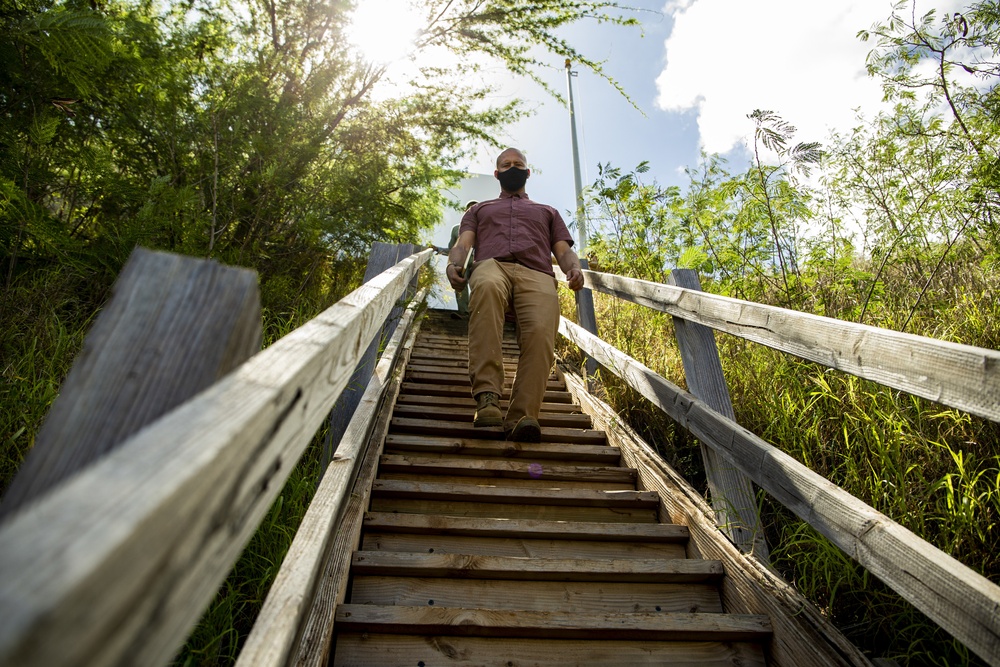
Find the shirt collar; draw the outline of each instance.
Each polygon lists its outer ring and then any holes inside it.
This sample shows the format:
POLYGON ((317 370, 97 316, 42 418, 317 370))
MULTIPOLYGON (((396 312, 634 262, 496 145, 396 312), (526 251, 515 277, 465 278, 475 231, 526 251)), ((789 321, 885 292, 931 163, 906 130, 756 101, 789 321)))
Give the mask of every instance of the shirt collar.
POLYGON ((526 199, 530 199, 526 193, 510 193, 506 191, 501 189, 500 193, 499 198, 504 199, 511 198, 526 199))

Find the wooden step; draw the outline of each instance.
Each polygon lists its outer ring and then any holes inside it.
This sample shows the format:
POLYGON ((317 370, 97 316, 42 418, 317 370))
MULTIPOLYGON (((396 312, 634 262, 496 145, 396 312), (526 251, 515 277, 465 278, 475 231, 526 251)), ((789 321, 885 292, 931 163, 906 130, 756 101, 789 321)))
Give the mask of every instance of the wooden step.
MULTIPOLYGON (((370 531, 363 534, 362 549, 368 551, 381 551, 468 554, 539 558, 563 558, 567 557, 591 559, 682 559, 687 557, 685 545, 677 543, 637 542, 618 542, 587 540, 506 538, 501 536, 491 537, 476 537, 441 534, 414 534, 370 531)), ((620 524, 631 526, 647 526, 656 524, 620 524)), ((397 516, 429 516, 417 514, 398 514, 397 516)))
POLYGON ((689 533, 687 526, 668 524, 656 524, 652 525, 584 522, 560 522, 533 520, 491 519, 471 519, 463 517, 441 516, 407 515, 370 512, 365 515, 364 526, 366 530, 420 534, 440 534, 475 537, 497 537, 545 539, 590 540, 613 542, 640 542, 681 543, 688 541, 689 533))
POLYGON ((497 504, 542 505, 644 509, 658 509, 659 499, 657 492, 622 490, 618 491, 580 490, 552 491, 544 489, 515 489, 476 487, 471 489, 465 485, 438 484, 431 482, 418 482, 387 480, 375 480, 372 487, 372 498, 393 498, 448 501, 453 502, 479 502, 497 504))
POLYGON ((722 605, 716 584, 685 584, 648 582, 634 583, 563 581, 501 580, 364 576, 356 576, 352 587, 351 604, 416 606, 469 607, 471 600, 479 608, 535 611, 649 613, 675 612, 684 613, 723 613, 722 605))
POLYGON ((539 581, 581 581, 673 583, 702 583, 719 581, 724 574, 721 561, 698 559, 613 559, 609 560, 561 558, 553 559, 437 553, 370 551, 357 551, 353 556, 351 572, 355 575, 414 577, 443 577, 459 579, 505 579, 539 581))
MULTIPOLYGON (((397 399, 397 405, 419 405, 464 407, 475 409, 476 402, 469 392, 462 396, 432 396, 417 394, 401 394, 397 399)), ((565 403, 543 402, 541 408, 541 414, 557 413, 562 414, 583 414, 580 405, 572 403, 565 403)), ((502 398, 499 403, 502 410, 508 409, 509 399, 502 398)))
POLYGON ((634 486, 637 475, 635 469, 619 467, 589 466, 568 466, 523 461, 479 460, 468 458, 437 458, 429 459, 415 455, 386 454, 380 458, 380 474, 388 472, 432 476, 444 475, 495 478, 527 479, 552 481, 615 482, 634 486))
POLYGON ((766 663, 762 646, 758 643, 744 642, 695 642, 605 641, 550 639, 396 635, 367 632, 339 634, 332 664, 336 667, 383 667, 387 665, 413 665, 417 667, 444 665, 451 667, 506 667, 527 665, 553 667, 654 667, 765 667, 766 663))
MULTIPOLYGON (((446 407, 442 406, 419 406, 403 404, 395 406, 394 416, 410 418, 438 419, 444 421, 472 422, 475 414, 475 405, 446 407)), ((589 415, 579 414, 551 414, 541 413, 538 418, 540 425, 549 427, 591 429, 592 421, 589 415)))
MULTIPOLYGON (((468 373, 443 373, 415 372, 407 370, 404 377, 404 381, 410 383, 425 383, 441 385, 454 385, 458 386, 471 387, 471 382, 468 373)), ((548 380, 546 384, 546 390, 556 391, 565 389, 565 384, 558 380, 548 380)), ((506 377, 504 383, 505 388, 509 388, 513 383, 513 377, 506 377)))
POLYGON ((449 455, 464 455, 488 458, 507 458, 590 462, 616 466, 620 460, 620 452, 617 448, 606 445, 581 445, 561 443, 522 443, 511 441, 501 441, 392 433, 387 436, 385 442, 386 453, 399 452, 412 452, 426 454, 449 455))
MULTIPOLYGON (((475 427, 471 423, 428 419, 420 419, 399 417, 391 420, 390 430, 395 433, 408 433, 460 438, 477 438, 502 440, 507 436, 501 427, 475 427)), ((542 426, 541 431, 542 442, 562 442, 576 444, 603 445, 607 442, 603 431, 584 429, 549 427, 542 426)))
MULTIPOLYGON (((468 368, 466 363, 452 360, 451 361, 437 360, 433 361, 425 359, 411 360, 407 367, 408 372, 442 373, 446 374, 463 375, 468 376, 468 368)), ((505 376, 512 379, 516 374, 517 364, 504 364, 505 376)), ((555 372, 549 374, 549 380, 555 380, 559 378, 555 372)))
MULTIPOLYGON (((461 398, 471 398, 470 389, 466 386, 444 384, 440 385, 411 382, 403 382, 401 388, 401 393, 429 396, 447 396, 461 398)), ((542 401, 560 403, 572 403, 572 395, 567 391, 546 390, 542 401)), ((501 400, 510 400, 510 391, 506 388, 501 395, 501 400)))
POLYGON ((680 613, 577 613, 467 609, 431 606, 414 607, 346 604, 337 608, 335 625, 344 631, 372 632, 376 633, 462 636, 585 639, 643 640, 652 641, 765 641, 772 633, 769 619, 764 615, 680 613))

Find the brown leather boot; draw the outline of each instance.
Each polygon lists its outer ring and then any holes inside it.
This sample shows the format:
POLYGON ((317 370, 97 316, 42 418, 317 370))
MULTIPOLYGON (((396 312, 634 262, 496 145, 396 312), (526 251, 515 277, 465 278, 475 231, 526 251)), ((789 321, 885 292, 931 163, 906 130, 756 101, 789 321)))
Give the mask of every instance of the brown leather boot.
POLYGON ((528 416, 523 416, 517 423, 508 435, 507 439, 512 441, 523 442, 536 443, 541 441, 541 432, 539 422, 535 419, 528 416))
POLYGON ((501 411, 499 405, 499 396, 491 392, 481 392, 476 397, 477 403, 474 421, 474 427, 489 427, 502 426, 503 422, 501 411))

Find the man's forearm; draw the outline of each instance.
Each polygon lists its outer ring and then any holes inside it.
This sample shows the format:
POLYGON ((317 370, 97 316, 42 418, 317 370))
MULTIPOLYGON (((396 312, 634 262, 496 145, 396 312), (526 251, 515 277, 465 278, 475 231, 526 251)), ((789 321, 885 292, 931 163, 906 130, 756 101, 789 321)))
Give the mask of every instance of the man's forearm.
POLYGON ((465 260, 469 250, 457 244, 450 250, 448 257, 449 264, 455 264, 460 267, 464 265, 465 260))
POLYGON ((564 274, 574 269, 581 270, 581 266, 577 255, 572 249, 568 249, 557 257, 557 261, 564 274))

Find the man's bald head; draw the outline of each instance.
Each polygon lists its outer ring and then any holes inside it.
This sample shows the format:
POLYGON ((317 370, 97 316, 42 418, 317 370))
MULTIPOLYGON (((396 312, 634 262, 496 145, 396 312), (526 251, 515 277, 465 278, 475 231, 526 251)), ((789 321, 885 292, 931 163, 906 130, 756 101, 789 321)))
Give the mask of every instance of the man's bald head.
POLYGON ((509 167, 511 162, 516 161, 520 162, 520 168, 526 168, 527 162, 523 152, 516 148, 511 147, 506 149, 499 154, 496 160, 496 168, 499 170, 503 170, 508 167, 509 167))

